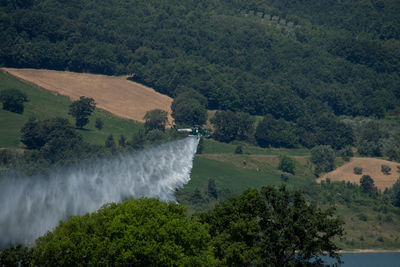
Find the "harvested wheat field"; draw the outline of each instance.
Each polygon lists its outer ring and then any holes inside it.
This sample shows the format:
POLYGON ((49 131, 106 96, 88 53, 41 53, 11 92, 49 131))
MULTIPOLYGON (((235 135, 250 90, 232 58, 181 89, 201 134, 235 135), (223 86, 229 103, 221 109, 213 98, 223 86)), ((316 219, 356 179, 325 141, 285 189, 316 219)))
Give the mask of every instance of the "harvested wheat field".
MULTIPOLYGON (((83 73, 76 73, 64 71, 43 70, 35 69, 24 69, 2 68, 2 70, 24 81, 55 93, 69 97, 73 100, 79 99, 80 95, 93 98, 97 104, 98 108, 105 110, 117 116, 143 122, 143 117, 147 111, 154 109, 159 109, 164 110, 171 114, 170 106, 172 101, 170 97, 161 94, 150 88, 128 80, 124 77, 98 75, 83 73)), ((170 123, 172 120, 169 115, 170 123)))
POLYGON ((350 162, 340 167, 333 171, 326 174, 322 177, 318 179, 319 181, 324 180, 328 177, 333 181, 349 181, 353 183, 359 184, 360 178, 364 175, 370 175, 378 189, 383 190, 392 186, 396 181, 399 178, 400 174, 397 170, 397 166, 400 166, 399 163, 373 158, 352 158, 350 162), (381 165, 387 165, 391 168, 391 172, 386 175, 381 170, 381 165), (362 167, 362 174, 358 175, 354 174, 354 167, 362 167))

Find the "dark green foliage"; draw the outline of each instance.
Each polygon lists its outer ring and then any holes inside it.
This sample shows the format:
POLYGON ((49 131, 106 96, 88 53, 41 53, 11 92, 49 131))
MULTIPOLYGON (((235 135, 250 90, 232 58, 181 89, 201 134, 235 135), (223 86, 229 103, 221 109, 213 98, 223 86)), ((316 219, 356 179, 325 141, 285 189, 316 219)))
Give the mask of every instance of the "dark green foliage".
POLYGON ((96 104, 93 98, 89 98, 81 95, 80 99, 75 101, 70 105, 69 110, 69 114, 74 117, 76 121, 75 125, 77 126, 75 127, 81 128, 86 125, 89 121, 89 117, 94 110, 95 110, 96 104))
POLYGON ((168 121, 167 112, 163 110, 158 109, 154 109, 147 112, 143 118, 145 121, 145 126, 146 132, 153 131, 151 130, 156 130, 165 131, 165 127, 168 121))
POLYGON ((14 267, 25 266, 32 266, 33 255, 33 251, 31 248, 25 247, 21 245, 15 245, 17 246, 12 246, 9 248, 2 250, 0 254, 0 266, 14 267))
POLYGON ((145 144, 146 140, 146 135, 144 130, 140 129, 134 134, 133 135, 131 140, 127 142, 127 145, 131 148, 135 150, 138 150, 143 148, 145 144))
POLYGON ((175 121, 177 124, 190 126, 197 125, 204 125, 207 119, 207 111, 204 106, 203 106, 198 102, 194 100, 190 100, 192 101, 185 102, 178 105, 176 107, 172 115, 174 117, 175 121))
POLYGON ((311 161, 315 166, 315 171, 317 175, 321 173, 322 172, 328 172, 334 169, 335 153, 333 149, 329 146, 316 146, 318 147, 314 147, 311 151, 311 161))
POLYGON ((152 199, 132 199, 119 204, 107 204, 94 213, 79 217, 72 217, 67 221, 62 223, 53 231, 38 239, 34 248, 34 264, 42 266, 127 266, 133 263, 137 266, 212 266, 212 257, 209 252, 209 237, 206 226, 186 216, 184 207, 172 202, 167 203, 152 199))
POLYGON ((105 142, 105 148, 109 149, 110 151, 115 152, 116 150, 116 146, 115 141, 112 134, 110 134, 107 138, 105 142))
POLYGON ((209 180, 208 178, 207 189, 207 195, 216 199, 218 198, 217 188, 215 182, 215 180, 211 178, 209 180))
POLYGON ((352 156, 353 158, 354 154, 351 147, 349 146, 347 146, 343 148, 339 151, 339 155, 346 161, 349 161, 352 156))
MULTIPOLYGON (((314 111, 315 113, 311 113, 313 111, 309 111, 312 115, 308 114, 306 116, 302 117, 297 120, 297 132, 299 136, 299 142, 303 145, 310 148, 319 145, 329 145, 336 150, 340 150, 353 144, 354 140, 354 135, 351 127, 342 122, 331 113, 330 112, 314 111)), ((322 105, 322 103, 318 103, 311 102, 315 105, 322 105)))
POLYGON ((381 171, 385 174, 387 175, 390 174, 391 168, 387 165, 383 164, 382 166, 381 164, 381 171))
POLYGON ((323 252, 328 252, 329 256, 338 259, 337 248, 332 239, 343 235, 342 221, 332 217, 334 210, 333 208, 323 211, 307 203, 300 191, 290 192, 283 186, 278 189, 272 187, 265 187, 260 191, 247 189, 240 197, 232 197, 221 205, 217 205, 213 211, 200 215, 201 221, 210 224, 210 234, 213 238, 212 242, 215 257, 219 260, 219 266, 246 266, 250 265, 263 266, 284 266, 305 265, 309 262, 315 260, 319 261, 319 255, 323 252))
POLYGON ((237 139, 244 140, 248 138, 252 134, 254 130, 254 119, 249 114, 241 112, 223 111, 217 111, 214 117, 210 120, 213 125, 215 129, 213 134, 213 138, 219 141, 225 142, 229 142, 237 139))
POLYGON ((354 170, 354 174, 361 175, 363 170, 361 167, 356 166, 356 168, 355 166, 353 172, 354 170))
POLYGON ((48 152, 52 151, 56 153, 59 149, 63 148, 64 149, 71 148, 80 144, 81 142, 81 137, 74 130, 72 126, 68 120, 64 118, 55 118, 49 119, 42 121, 38 121, 34 118, 30 118, 28 122, 25 124, 21 130, 21 142, 25 144, 28 149, 42 149, 48 152))
POLYGON ((243 112, 238 112, 234 115, 236 115, 236 119, 238 127, 237 134, 237 139, 244 140, 250 139, 248 138, 253 135, 255 129, 254 128, 255 120, 254 118, 250 116, 250 114, 243 112))
POLYGON ((126 139, 124 135, 121 135, 118 141, 119 146, 122 147, 126 147, 126 139))
POLYGON ((256 129, 255 136, 258 144, 262 147, 286 147, 291 148, 296 146, 297 142, 297 136, 294 128, 292 124, 281 119, 277 120, 270 115, 266 115, 263 119, 258 125, 256 129))
POLYGON ((196 91, 186 89, 185 91, 178 94, 174 99, 171 105, 172 113, 173 118, 175 119, 175 123, 182 125, 188 126, 201 125, 205 124, 207 117, 207 109, 206 111, 207 99, 196 91))
POLYGON ((362 192, 367 193, 373 193, 377 192, 377 189, 374 184, 374 180, 368 175, 363 175, 361 179, 360 180, 360 185, 362 192))
POLYGON ((192 203, 196 204, 204 202, 204 199, 199 189, 197 188, 196 188, 193 193, 190 199, 192 203))
POLYGON ((30 1, 3 1, 2 8, 0 62, 4 66, 43 68, 109 74, 133 74, 132 79, 151 86, 160 92, 175 96, 188 89, 197 91, 208 99, 208 108, 238 110, 260 115, 272 114, 276 118, 294 121, 303 116, 304 107, 311 108, 312 104, 303 100, 310 97, 327 105, 337 115, 350 115, 381 116, 398 102, 399 92, 397 85, 400 66, 398 56, 399 23, 397 17, 399 8, 395 1, 364 3, 348 1, 301 1, 293 3, 289 1, 222 1, 207 3, 193 1, 167 2, 159 1, 126 3, 120 0, 113 0, 94 5, 88 0, 74 2, 50 0, 45 2, 30 1), (285 26, 279 28, 270 26, 251 15, 245 17, 240 11, 255 11, 275 15, 297 25, 296 29, 285 26))
POLYGON ((381 138, 383 137, 383 133, 380 128, 380 123, 375 121, 370 121, 365 124, 360 130, 359 135, 359 139, 357 147, 359 153, 364 156, 373 156, 377 157, 382 155, 382 147, 381 138))
POLYGON ((237 137, 238 129, 235 113, 231 111, 217 111, 214 117, 210 120, 213 125, 215 129, 213 134, 213 138, 219 141, 225 142, 229 142, 233 141, 237 137))
POLYGON ((1 91, 0 92, 0 101, 3 105, 3 109, 6 110, 16 113, 21 114, 24 112, 24 102, 27 102, 28 100, 27 96, 19 90, 17 89, 6 89, 1 91))
POLYGON ((286 174, 282 173, 280 176, 280 179, 284 182, 288 182, 289 180, 289 176, 286 174))
POLYGON ((291 158, 287 156, 280 156, 279 158, 279 162, 278 169, 284 172, 290 173, 293 174, 295 173, 295 161, 291 158))
POLYGON ((237 154, 243 154, 243 147, 241 145, 237 145, 239 146, 236 146, 234 153, 237 154))
POLYGON ((102 130, 103 126, 104 126, 103 122, 100 118, 96 118, 95 123, 95 125, 96 129, 101 130, 102 130))
POLYGON ((202 154, 204 149, 204 138, 200 138, 199 142, 197 147, 196 154, 202 154))
POLYGON ((394 206, 399 207, 400 207, 400 177, 392 186, 392 187, 386 190, 385 190, 384 194, 388 196, 390 200, 390 201, 394 206))
POLYGON ((399 207, 400 207, 400 190, 396 192, 394 197, 393 204, 394 206, 399 207))
POLYGON ((162 143, 168 140, 168 136, 164 131, 157 129, 156 129, 149 131, 146 135, 146 140, 150 142, 152 144, 157 144, 162 143))
POLYGON ((387 156, 390 161, 400 161, 400 154, 398 149, 393 147, 391 147, 385 151, 385 154, 386 158, 387 156))

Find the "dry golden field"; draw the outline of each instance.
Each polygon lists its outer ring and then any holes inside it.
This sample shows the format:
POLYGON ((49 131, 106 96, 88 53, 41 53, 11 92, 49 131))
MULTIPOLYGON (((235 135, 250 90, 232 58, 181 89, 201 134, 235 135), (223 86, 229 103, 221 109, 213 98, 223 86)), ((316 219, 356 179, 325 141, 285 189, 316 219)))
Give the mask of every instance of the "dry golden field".
MULTIPOLYGON (((143 117, 147 111, 154 109, 161 109, 166 111, 171 114, 170 106, 172 101, 170 97, 161 94, 150 88, 128 80, 124 77, 98 75, 83 73, 76 73, 64 71, 60 71, 33 69, 23 69, 3 68, 2 70, 24 81, 55 93, 56 94, 67 96, 73 100, 79 99, 80 96, 84 96, 94 98, 98 108, 105 110, 117 116, 143 122, 143 117)), ((169 115, 170 122, 172 121, 169 115)))
POLYGON ((393 162, 380 159, 372 158, 352 158, 350 162, 340 167, 333 171, 326 174, 317 180, 324 180, 328 177, 333 181, 349 181, 353 183, 359 184, 360 178, 364 175, 370 175, 378 189, 384 190, 385 188, 390 187, 396 182, 400 175, 397 171, 397 166, 400 166, 400 163, 393 162), (391 172, 387 175, 381 172, 381 165, 386 164, 391 168, 391 172), (354 174, 354 167, 359 166, 364 170, 361 175, 354 174))

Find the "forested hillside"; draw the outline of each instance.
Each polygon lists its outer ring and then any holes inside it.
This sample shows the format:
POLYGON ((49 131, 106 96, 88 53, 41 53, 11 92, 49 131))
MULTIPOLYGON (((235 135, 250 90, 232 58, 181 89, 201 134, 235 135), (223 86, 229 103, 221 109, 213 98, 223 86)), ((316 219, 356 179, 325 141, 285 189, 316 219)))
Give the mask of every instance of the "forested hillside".
POLYGON ((194 89, 208 98, 208 109, 226 109, 260 115, 270 114, 276 119, 296 122, 302 118, 313 118, 321 114, 376 116, 380 117, 398 104, 400 96, 400 44, 399 40, 400 24, 400 4, 397 0, 318 1, 243 1, 194 1, 190 0, 174 1, 132 1, 118 0, 104 1, 84 0, 80 1, 44 0, 17 1, 1 0, 0 5, 0 64, 9 67, 27 67, 109 74, 133 74, 135 80, 150 86, 163 93, 174 95, 177 90, 194 89))

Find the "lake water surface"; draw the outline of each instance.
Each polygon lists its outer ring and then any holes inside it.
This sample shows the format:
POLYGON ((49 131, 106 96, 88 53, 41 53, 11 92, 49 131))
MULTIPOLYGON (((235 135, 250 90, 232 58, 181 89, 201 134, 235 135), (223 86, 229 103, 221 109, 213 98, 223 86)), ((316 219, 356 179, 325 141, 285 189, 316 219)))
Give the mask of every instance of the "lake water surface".
MULTIPOLYGON (((388 253, 342 253, 342 260, 345 263, 340 266, 349 267, 400 267, 400 252, 392 252, 388 253)), ((325 263, 331 263, 328 259, 325 263)))

